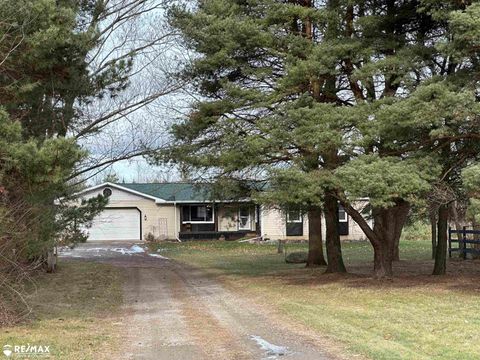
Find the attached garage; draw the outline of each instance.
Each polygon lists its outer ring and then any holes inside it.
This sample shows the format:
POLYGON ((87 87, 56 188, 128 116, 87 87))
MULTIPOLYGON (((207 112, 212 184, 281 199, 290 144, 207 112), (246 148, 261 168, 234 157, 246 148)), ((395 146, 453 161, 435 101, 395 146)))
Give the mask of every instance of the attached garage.
POLYGON ((90 229, 88 230, 89 235, 88 240, 97 241, 138 241, 142 239, 141 228, 141 211, 137 208, 107 208, 95 218, 90 229))

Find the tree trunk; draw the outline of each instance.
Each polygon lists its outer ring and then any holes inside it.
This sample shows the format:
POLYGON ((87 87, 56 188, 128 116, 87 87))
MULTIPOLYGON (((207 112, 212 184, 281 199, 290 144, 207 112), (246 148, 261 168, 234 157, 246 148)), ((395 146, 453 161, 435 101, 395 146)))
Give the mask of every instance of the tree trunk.
POLYGON ((392 272, 392 268, 388 264, 385 259, 385 251, 382 245, 381 238, 373 230, 363 216, 361 215, 359 211, 354 208, 348 203, 342 201, 342 204, 348 214, 359 226, 365 234, 371 243, 374 251, 374 273, 376 278, 382 278, 387 276, 391 276, 392 272))
POLYGON ((322 214, 320 208, 314 208, 308 211, 309 237, 309 245, 307 262, 306 266, 308 267, 323 266, 327 265, 324 256, 323 252, 323 248, 321 226, 321 219, 322 214))
POLYGON ((385 275, 389 277, 393 275, 392 264, 394 259, 395 247, 395 225, 396 221, 395 217, 396 213, 393 208, 377 208, 373 209, 374 225, 374 231, 377 235, 380 241, 380 247, 382 250, 382 258, 385 275))
POLYGON ((46 264, 46 271, 50 273, 56 272, 57 256, 56 252, 54 248, 53 248, 47 251, 46 264))
POLYGON ((432 259, 435 259, 436 248, 437 242, 437 229, 436 216, 435 211, 431 211, 430 215, 431 231, 432 252, 432 259))
POLYGON ((325 205, 324 209, 325 213, 326 229, 326 239, 327 257, 328 263, 326 273, 345 273, 346 271, 342 256, 340 238, 338 228, 338 203, 336 197, 327 193, 324 201, 325 205))
POLYGON ((377 208, 373 210, 374 222, 374 231, 381 240, 382 246, 387 253, 385 255, 387 260, 398 261, 400 260, 399 251, 399 244, 402 232, 410 210, 410 204, 403 200, 399 199, 393 207, 385 208, 377 208))
POLYGON ((390 255, 387 247, 384 243, 381 243, 373 245, 374 253, 374 273, 376 278, 380 278, 391 277, 393 276, 392 259, 391 255, 390 255))
POLYGON ((395 221, 394 217, 395 213, 392 208, 373 208, 372 213, 374 220, 374 225, 373 230, 379 240, 379 244, 374 246, 374 270, 376 277, 380 278, 383 277, 391 277, 393 274, 393 270, 392 263, 394 258, 395 236, 394 228, 395 221))
POLYGON ((448 237, 447 233, 448 229, 448 225, 449 205, 445 204, 440 206, 438 214, 437 235, 437 243, 435 255, 435 262, 434 266, 433 275, 444 275, 446 272, 446 263, 447 249, 448 237))
POLYGON ((408 217, 410 210, 410 205, 407 201, 400 200, 396 208, 396 212, 394 220, 395 221, 394 228, 393 251, 393 261, 400 261, 399 250, 399 244, 402 232, 408 217))

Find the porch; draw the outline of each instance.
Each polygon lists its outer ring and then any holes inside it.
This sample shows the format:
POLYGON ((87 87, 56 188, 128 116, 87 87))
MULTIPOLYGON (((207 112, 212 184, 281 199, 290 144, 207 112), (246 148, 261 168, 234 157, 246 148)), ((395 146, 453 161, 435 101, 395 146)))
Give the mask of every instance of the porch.
POLYGON ((237 240, 246 237, 253 237, 257 236, 259 228, 257 207, 251 203, 235 203, 225 204, 194 203, 190 204, 182 204, 180 207, 180 230, 178 234, 178 238, 183 241, 194 240, 216 240, 220 239, 231 240, 237 240))
POLYGON ((255 237, 257 234, 253 231, 190 231, 186 232, 179 232, 179 239, 183 241, 196 240, 217 240, 222 238, 228 241, 236 240, 247 237, 255 237))

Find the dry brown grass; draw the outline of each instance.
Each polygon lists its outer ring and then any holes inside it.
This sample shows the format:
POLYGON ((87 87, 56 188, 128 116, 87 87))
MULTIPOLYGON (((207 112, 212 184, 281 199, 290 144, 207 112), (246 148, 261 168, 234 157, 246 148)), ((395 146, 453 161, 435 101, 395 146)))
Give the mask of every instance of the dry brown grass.
POLYGON ((49 345, 52 353, 52 358, 73 360, 98 359, 109 359, 119 345, 122 325, 118 321, 119 306, 122 302, 121 277, 121 269, 108 265, 88 262, 72 261, 63 261, 56 274, 43 274, 35 279, 36 290, 31 292, 27 299, 33 310, 29 319, 21 324, 3 328, 0 337, 0 349, 4 344, 17 345, 27 344, 36 345, 49 345))

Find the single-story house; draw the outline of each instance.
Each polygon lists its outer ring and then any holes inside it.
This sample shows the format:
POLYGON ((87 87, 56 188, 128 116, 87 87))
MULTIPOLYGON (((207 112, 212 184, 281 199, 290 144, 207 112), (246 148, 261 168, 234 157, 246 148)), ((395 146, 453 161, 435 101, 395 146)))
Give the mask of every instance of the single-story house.
MULTIPOLYGON (((109 198, 108 206, 94 220, 91 227, 87 230, 89 234, 88 240, 142 241, 151 238, 159 240, 224 239, 231 240, 247 237, 258 237, 275 240, 308 240, 308 216, 299 211, 291 211, 285 212, 281 209, 261 206, 248 199, 232 201, 211 201, 202 187, 191 183, 112 183, 108 182, 82 190, 77 196, 85 199, 101 194, 109 198)), ((342 240, 361 240, 365 238, 363 232, 341 208, 339 214, 339 229, 342 240)), ((359 206, 364 206, 365 200, 359 202, 359 206)))

